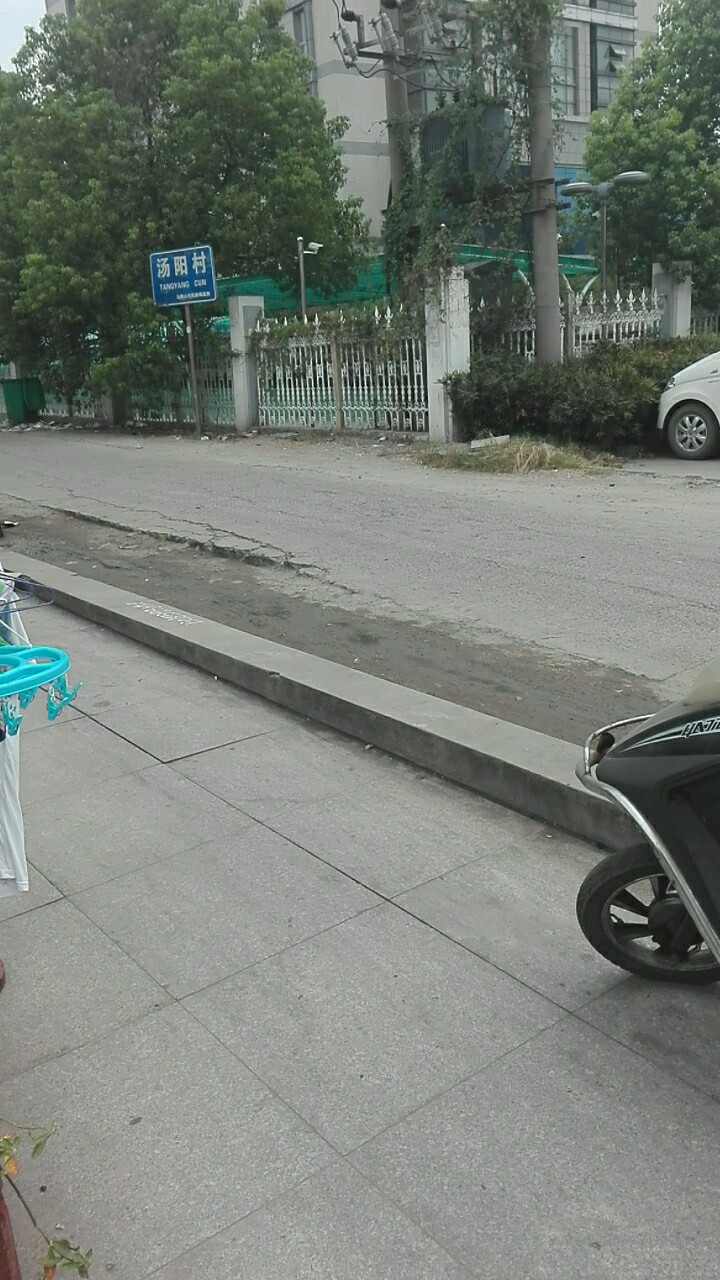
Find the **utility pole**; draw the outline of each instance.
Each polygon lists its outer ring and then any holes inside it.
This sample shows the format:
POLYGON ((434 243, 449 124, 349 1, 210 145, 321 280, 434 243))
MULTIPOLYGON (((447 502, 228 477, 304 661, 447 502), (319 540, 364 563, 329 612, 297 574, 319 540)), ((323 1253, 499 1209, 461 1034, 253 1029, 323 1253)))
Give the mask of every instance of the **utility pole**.
POLYGON ((366 41, 363 17, 343 4, 340 16, 343 21, 356 23, 357 29, 357 44, 342 23, 333 36, 346 67, 358 67, 359 59, 377 60, 379 44, 383 63, 391 178, 390 185, 390 201, 397 197, 405 174, 405 163, 411 147, 411 136, 407 82, 398 69, 405 64, 400 5, 403 0, 381 0, 382 7, 379 17, 370 21, 377 39, 373 42, 366 41))
POLYGON ((561 317, 559 299, 559 257, 557 233, 557 208, 554 161, 554 130, 552 106, 551 43, 549 26, 542 25, 530 44, 528 77, 531 208, 533 220, 533 265, 536 324, 536 359, 538 363, 557 363, 562 359, 561 336, 561 317))
POLYGON ((398 0, 383 0, 383 8, 377 28, 383 53, 391 184, 390 201, 397 198, 405 173, 405 163, 411 147, 411 135, 407 83, 398 73, 398 64, 402 61, 403 41, 398 0))
POLYGON ((184 308, 185 326, 188 348, 191 387, 197 435, 201 435, 203 423, 196 362, 192 315, 191 307, 185 304, 184 308))

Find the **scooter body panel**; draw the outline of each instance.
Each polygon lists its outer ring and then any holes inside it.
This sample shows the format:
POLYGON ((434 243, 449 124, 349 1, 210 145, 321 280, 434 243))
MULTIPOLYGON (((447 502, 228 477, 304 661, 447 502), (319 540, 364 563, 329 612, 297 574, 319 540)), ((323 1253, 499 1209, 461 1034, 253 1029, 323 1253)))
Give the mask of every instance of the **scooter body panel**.
POLYGON ((654 847, 661 863, 676 882, 676 887, 714 953, 720 958, 720 702, 706 708, 678 704, 649 719, 620 739, 603 754, 594 772, 597 782, 608 798, 620 803, 635 818, 654 847))

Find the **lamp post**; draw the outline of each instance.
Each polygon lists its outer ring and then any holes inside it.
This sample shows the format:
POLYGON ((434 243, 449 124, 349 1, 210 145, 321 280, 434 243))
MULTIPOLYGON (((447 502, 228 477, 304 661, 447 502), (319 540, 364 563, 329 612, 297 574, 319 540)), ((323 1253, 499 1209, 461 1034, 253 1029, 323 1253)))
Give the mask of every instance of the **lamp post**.
POLYGON ((299 271, 301 313, 303 322, 306 322, 307 318, 305 267, 304 259, 306 255, 316 256, 323 247, 322 243, 311 241, 305 249, 304 245, 304 240, 302 236, 297 236, 297 243, 299 271))
POLYGON ((593 196, 598 200, 600 207, 601 235, 601 252, 600 257, 601 273, 601 287, 603 300, 607 295, 607 276, 608 272, 607 251, 607 208, 611 193, 617 187, 638 187, 646 185, 651 179, 645 171, 628 171, 618 174, 613 178, 595 185, 588 182, 577 182, 564 185, 559 189, 562 196, 575 196, 584 195, 593 196))

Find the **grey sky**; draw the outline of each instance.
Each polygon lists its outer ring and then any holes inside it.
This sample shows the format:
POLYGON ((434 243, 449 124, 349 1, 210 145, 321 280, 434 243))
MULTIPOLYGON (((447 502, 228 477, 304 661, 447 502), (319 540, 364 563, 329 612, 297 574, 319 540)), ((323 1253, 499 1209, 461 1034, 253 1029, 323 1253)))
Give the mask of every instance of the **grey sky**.
POLYGON ((0 64, 5 70, 10 68, 11 60, 23 43, 25 27, 37 25, 45 12, 45 0, 2 0, 2 18, 0 22, 0 64))

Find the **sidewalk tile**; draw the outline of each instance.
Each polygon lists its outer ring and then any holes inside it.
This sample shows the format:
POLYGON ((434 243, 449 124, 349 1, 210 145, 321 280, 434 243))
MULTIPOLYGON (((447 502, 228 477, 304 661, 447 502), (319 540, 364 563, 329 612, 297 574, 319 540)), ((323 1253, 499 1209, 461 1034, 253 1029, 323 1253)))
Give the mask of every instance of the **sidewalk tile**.
POLYGON ((207 842, 231 836, 253 823, 251 819, 163 765, 155 765, 142 771, 103 782, 93 781, 55 799, 49 806, 43 800, 25 806, 26 844, 39 867, 65 893, 77 892, 207 842))
POLYGON ((134 705, 96 713, 96 720, 163 762, 167 762, 287 727, 293 727, 295 722, 284 712, 227 686, 213 681, 202 695, 195 692, 186 697, 181 683, 170 693, 148 699, 134 705))
POLYGON ((374 784, 383 788, 383 800, 387 797, 395 767, 405 768, 389 758, 365 751, 358 743, 295 722, 292 727, 255 739, 220 748, 175 764, 177 770, 237 807, 262 817, 264 813, 274 811, 284 803, 312 802, 346 795, 374 784))
POLYGON ((528 841, 526 820, 479 797, 442 783, 408 766, 384 760, 389 776, 380 788, 376 782, 350 792, 307 803, 275 801, 249 802, 242 807, 266 824, 384 896, 393 896, 468 862, 496 854, 512 864, 517 849, 528 841))
POLYGON ((469 1273, 347 1166, 337 1162, 279 1199, 258 1210, 189 1253, 175 1259, 154 1276, 152 1280, 203 1280, 240 1277, 256 1280, 379 1280, 469 1280, 469 1273))
POLYGON ((661 1280, 716 1274, 717 1265, 717 1190, 720 1173, 720 1111, 703 1096, 688 1089, 628 1051, 569 1017, 363 1147, 350 1160, 373 1184, 481 1280, 661 1280))
MULTIPOLYGON (((327 1166, 334 1156, 326 1144, 178 1006, 155 1013, 41 1069, 25 1073, 3 1091, 3 1113, 60 1124, 60 1133, 40 1159, 21 1175, 23 1187, 43 1224, 63 1223, 68 1238, 94 1250, 93 1275, 135 1280, 144 1277, 327 1166)), ((32 1232, 24 1231, 20 1241, 24 1258, 38 1250, 32 1232)))
POLYGON ((718 1068, 718 1044, 720 1040, 720 988, 716 985, 695 988, 671 984, 651 983, 638 978, 624 977, 611 991, 588 1004, 580 1012, 580 1016, 595 1028, 620 1041, 645 1058, 720 1100, 720 1072, 718 1068))
MULTIPOLYGON (((0 898, 0 921, 8 920, 12 917, 20 915, 57 900, 62 896, 60 891, 31 864, 29 864, 29 871, 30 887, 29 891, 15 894, 0 898)), ((0 938, 0 957, 2 954, 2 944, 0 938)))
POLYGON ((388 904, 331 930, 193 997, 186 1006, 223 1042, 342 1152, 347 1152, 562 1016, 556 1007, 388 904))
POLYGON ((57 606, 44 606, 39 610, 26 611, 24 620, 31 643, 44 644, 65 649, 69 652, 72 645, 82 641, 86 644, 88 635, 96 637, 110 634, 103 628, 74 614, 65 611, 57 606))
POLYGON ((568 1009, 575 1009, 592 997, 601 994, 620 980, 619 972, 589 947, 576 923, 575 904, 578 888, 593 863, 594 853, 557 832, 551 833, 539 827, 530 833, 525 822, 525 836, 512 848, 490 853, 481 860, 427 883, 396 899, 401 906, 482 957, 568 1009))
POLYGON ((113 666, 145 666, 145 657, 150 660, 149 665, 153 665, 160 661, 174 665, 173 661, 107 627, 87 622, 76 615, 55 608, 35 616, 31 637, 35 642, 44 642, 46 635, 49 643, 65 648, 73 664, 81 661, 90 663, 98 669, 98 675, 113 666))
POLYGON ((60 901, 3 922, 0 932, 0 951, 6 968, 7 984, 0 996, 0 1021, 2 1044, 0 1051, 0 1079, 6 1080, 16 1074, 102 1036, 131 1019, 140 1016, 166 1002, 167 996, 146 974, 68 901, 60 901))
POLYGON ((148 768, 155 762, 150 757, 85 717, 63 723, 62 719, 55 724, 53 733, 37 733, 28 738, 21 756, 21 797, 24 805, 36 802, 50 804, 54 799, 85 785, 91 780, 105 781, 148 768))
POLYGON ((68 641, 67 649, 72 665, 71 669, 75 680, 84 682, 77 699, 77 707, 91 715, 118 707, 135 705, 164 693, 174 693, 181 687, 185 694, 199 696, 217 683, 212 676, 110 632, 97 629, 79 635, 68 641))
POLYGON ((81 713, 72 705, 64 708, 58 721, 50 721, 47 715, 45 694, 39 693, 31 705, 24 711, 21 732, 24 739, 29 734, 39 731, 51 729, 60 724, 66 724, 81 717, 81 713))
POLYGON ((217 981, 257 961, 375 905, 376 897, 273 833, 255 824, 236 833, 75 896, 74 902, 174 995, 179 998, 217 981))

